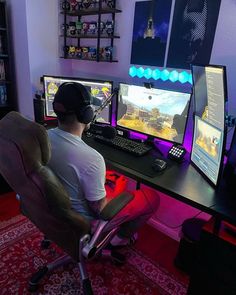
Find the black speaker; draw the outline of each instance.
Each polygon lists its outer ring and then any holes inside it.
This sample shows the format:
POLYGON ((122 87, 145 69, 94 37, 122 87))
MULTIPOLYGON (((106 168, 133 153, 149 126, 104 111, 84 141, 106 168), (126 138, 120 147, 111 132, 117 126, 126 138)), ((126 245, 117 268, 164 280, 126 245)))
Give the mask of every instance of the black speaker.
POLYGON ((34 110, 34 114, 35 122, 39 123, 40 124, 44 124, 45 114, 45 100, 40 97, 41 98, 35 98, 33 101, 34 110))

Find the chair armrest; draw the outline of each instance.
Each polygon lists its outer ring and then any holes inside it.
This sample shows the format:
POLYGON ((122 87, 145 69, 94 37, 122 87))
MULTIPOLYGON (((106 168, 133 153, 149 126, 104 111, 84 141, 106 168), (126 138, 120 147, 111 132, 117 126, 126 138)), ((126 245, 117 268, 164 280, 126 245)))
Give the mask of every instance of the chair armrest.
POLYGON ((100 218, 103 220, 107 221, 110 220, 126 206, 134 197, 132 194, 127 192, 123 192, 118 196, 110 201, 109 202, 103 209, 100 214, 100 218))

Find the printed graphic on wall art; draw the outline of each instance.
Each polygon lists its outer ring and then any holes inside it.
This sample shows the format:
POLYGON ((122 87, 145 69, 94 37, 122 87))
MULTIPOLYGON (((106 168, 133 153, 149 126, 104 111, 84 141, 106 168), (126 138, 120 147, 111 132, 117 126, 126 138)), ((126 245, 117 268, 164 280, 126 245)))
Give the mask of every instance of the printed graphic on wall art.
POLYGON ((186 69, 190 69, 190 63, 209 64, 214 38, 220 5, 221 0, 176 0, 175 5, 174 12, 168 56, 167 67, 186 69))
POLYGON ((171 7, 172 0, 167 0, 163 1, 159 0, 153 0, 151 1, 146 1, 136 2, 135 7, 135 12, 133 30, 132 48, 131 57, 131 64, 145 65, 156 66, 164 66, 165 53, 167 41, 169 26, 170 15, 171 7))

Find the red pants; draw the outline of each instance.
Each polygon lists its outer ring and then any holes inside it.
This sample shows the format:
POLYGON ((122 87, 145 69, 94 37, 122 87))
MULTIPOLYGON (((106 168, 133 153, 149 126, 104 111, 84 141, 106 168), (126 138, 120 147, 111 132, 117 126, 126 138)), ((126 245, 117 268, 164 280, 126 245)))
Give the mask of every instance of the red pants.
MULTIPOLYGON (((160 200, 159 194, 155 190, 147 188, 144 188, 130 192, 134 195, 134 199, 130 201, 113 219, 109 221, 104 230, 109 230, 120 225, 120 229, 118 235, 123 238, 129 238, 155 213, 159 206, 160 200)), ((107 197, 108 199, 112 199, 122 192, 127 189, 127 179, 123 176, 118 176, 115 182, 112 187, 109 183, 106 185, 107 197)), ((110 178, 109 171, 107 173, 107 178, 110 178)), ((115 175, 114 171, 112 171, 115 175)))

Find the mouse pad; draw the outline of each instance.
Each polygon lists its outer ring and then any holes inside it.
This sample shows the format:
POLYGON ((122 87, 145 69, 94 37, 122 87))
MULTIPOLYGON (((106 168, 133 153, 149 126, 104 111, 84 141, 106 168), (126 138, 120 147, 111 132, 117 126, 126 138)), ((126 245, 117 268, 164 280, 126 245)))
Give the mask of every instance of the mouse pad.
POLYGON ((104 156, 104 158, 112 161, 134 170, 149 177, 155 177, 163 173, 173 165, 172 161, 164 157, 155 154, 154 156, 152 152, 150 152, 143 156, 139 157, 126 152, 100 143, 96 141, 91 138, 87 139, 89 140, 85 139, 85 140, 89 145, 95 149, 104 156), (167 162, 167 168, 164 170, 159 172, 154 170, 153 171, 152 165, 153 161, 157 157, 162 159, 167 162), (128 156, 128 161, 127 158, 127 154, 128 156))

